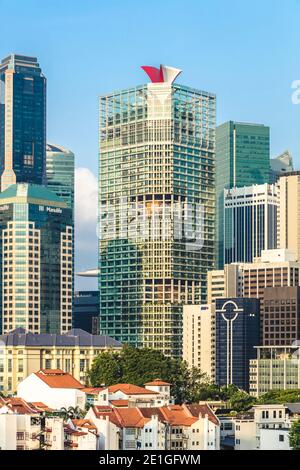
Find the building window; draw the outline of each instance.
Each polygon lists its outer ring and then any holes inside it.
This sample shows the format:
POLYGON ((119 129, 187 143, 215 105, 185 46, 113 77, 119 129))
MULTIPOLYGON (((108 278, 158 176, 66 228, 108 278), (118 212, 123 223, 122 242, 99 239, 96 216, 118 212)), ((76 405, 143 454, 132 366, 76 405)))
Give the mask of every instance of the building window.
POLYGON ((17 440, 24 440, 24 432, 17 432, 17 440))
POLYGON ((279 442, 284 442, 284 435, 280 434, 279 437, 279 442))

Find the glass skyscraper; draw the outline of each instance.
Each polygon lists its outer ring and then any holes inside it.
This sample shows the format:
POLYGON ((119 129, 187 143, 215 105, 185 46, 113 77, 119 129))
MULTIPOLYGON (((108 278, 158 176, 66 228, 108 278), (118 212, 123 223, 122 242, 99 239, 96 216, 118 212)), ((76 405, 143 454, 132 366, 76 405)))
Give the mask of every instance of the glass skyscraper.
POLYGON ((9 185, 21 182, 37 184, 43 184, 45 179, 46 120, 46 79, 42 73, 36 58, 13 54, 2 60, 0 67, 0 165, 1 191, 5 190, 9 185))
POLYGON ((72 210, 52 192, 43 186, 20 183, 11 186, 0 194, 0 237, 2 241, 0 248, 0 280, 2 288, 1 293, 0 311, 2 332, 6 333, 16 328, 21 327, 34 333, 64 333, 72 328, 73 266, 73 225, 72 210))
POLYGON ((279 188, 275 185, 266 184, 262 185, 254 185, 246 187, 224 190, 224 254, 225 264, 237 262, 252 262, 254 258, 260 257, 262 250, 269 250, 277 248, 277 222, 279 203, 279 188))
POLYGON ((217 267, 222 270, 224 262, 224 189, 229 189, 235 187, 249 186, 255 184, 259 184, 269 183, 270 163, 270 136, 269 127, 258 124, 251 124, 229 121, 218 127, 216 133, 216 249, 217 267))
POLYGON ((100 98, 99 220, 100 224, 99 259, 100 333, 111 336, 125 343, 158 349, 169 355, 178 356, 182 355, 182 327, 183 305, 201 303, 206 299, 206 272, 213 267, 214 255, 215 212, 214 203, 215 128, 215 95, 172 83, 178 73, 178 69, 161 66, 160 70, 152 68, 152 83, 113 93, 100 98))
POLYGON ((59 197, 66 202, 67 206, 74 211, 74 153, 67 149, 61 146, 48 143, 46 147, 46 167, 47 187, 59 197))

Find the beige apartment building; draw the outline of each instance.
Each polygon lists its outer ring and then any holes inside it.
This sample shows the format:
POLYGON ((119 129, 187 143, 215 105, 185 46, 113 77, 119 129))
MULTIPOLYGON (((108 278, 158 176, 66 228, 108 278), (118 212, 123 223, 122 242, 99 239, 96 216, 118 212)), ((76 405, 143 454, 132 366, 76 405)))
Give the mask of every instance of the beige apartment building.
POLYGON ((85 384, 87 380, 87 373, 95 357, 100 353, 107 350, 118 350, 122 347, 121 343, 108 336, 104 336, 92 335, 82 330, 74 329, 62 335, 50 334, 35 334, 27 332, 23 329, 19 328, 7 334, 0 335, 0 391, 6 394, 12 394, 16 392, 18 383, 31 374, 41 369, 61 369, 65 372, 71 373, 76 379, 85 384))
POLYGON ((225 265, 224 270, 212 271, 208 273, 208 303, 213 301, 217 298, 226 297, 254 297, 263 299, 265 287, 275 287, 298 286, 299 282, 300 264, 297 260, 296 254, 292 250, 284 249, 276 249, 274 250, 263 250, 260 258, 255 258, 253 263, 240 263, 225 265))
POLYGON ((190 367, 197 367, 204 373, 211 377, 213 376, 214 364, 214 305, 185 305, 183 311, 183 359, 187 362, 190 367))
POLYGON ((296 253, 296 259, 300 261, 300 171, 293 171, 279 178, 278 186, 279 184, 280 201, 278 223, 278 247, 285 248, 292 250, 296 253))

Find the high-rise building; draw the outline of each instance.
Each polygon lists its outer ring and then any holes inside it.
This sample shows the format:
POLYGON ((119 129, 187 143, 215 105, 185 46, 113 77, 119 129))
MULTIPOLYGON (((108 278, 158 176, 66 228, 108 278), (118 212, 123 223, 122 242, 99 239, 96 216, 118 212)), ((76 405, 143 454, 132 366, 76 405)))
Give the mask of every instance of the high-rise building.
POLYGON ((100 331, 123 342, 158 349, 169 355, 180 356, 182 352, 182 327, 183 305, 205 302, 207 286, 206 273, 214 264, 214 222, 215 218, 214 199, 215 138, 215 95, 173 83, 180 70, 163 66, 159 69, 144 67, 153 82, 100 97, 100 157, 99 174, 100 236, 99 253, 100 331))
POLYGON ((97 334, 99 329, 99 291, 77 291, 74 296, 73 303, 73 328, 77 329, 81 329, 88 332, 92 334, 97 334))
POLYGON ((287 174, 279 178, 279 192, 280 196, 279 209, 279 219, 278 226, 279 236, 278 247, 293 250, 296 254, 297 260, 300 260, 300 171, 295 171, 287 174))
POLYGON ((283 176, 287 173, 295 171, 294 170, 293 163, 293 159, 291 154, 287 149, 286 151, 277 157, 270 160, 270 183, 274 183, 277 182, 279 177, 283 176))
POLYGON ((264 295, 262 303, 261 313, 262 345, 267 346, 283 346, 295 344, 295 341, 300 341, 300 286, 292 286, 288 287, 269 287, 264 289, 264 295))
POLYGON ((185 360, 190 367, 195 367, 201 370, 202 373, 206 373, 210 377, 212 377, 213 366, 212 362, 214 355, 214 336, 213 331, 214 305, 186 305, 183 310, 183 360, 185 360))
POLYGON ((0 306, 2 330, 4 334, 18 327, 36 333, 62 333, 68 331, 72 325, 73 273, 73 231, 72 210, 67 207, 65 202, 44 186, 20 183, 11 186, 0 194, 0 235, 2 242, 0 246, 0 277, 2 289, 0 306))
POLYGON ((238 297, 242 296, 242 273, 241 269, 240 264, 236 263, 225 265, 223 270, 212 270, 207 273, 208 280, 207 299, 207 303, 210 304, 214 302, 216 298, 229 297, 238 297))
POLYGON ((46 80, 40 68, 36 58, 13 54, 2 60, 0 67, 0 164, 1 192, 11 185, 20 182, 38 184, 43 184, 45 180, 46 118, 46 80))
POLYGON ((249 390, 249 361, 257 356, 254 347, 260 344, 260 300, 252 298, 225 298, 223 299, 216 299, 215 304, 215 380, 218 385, 228 385, 233 384, 244 390, 249 390))
POLYGON ((235 187, 249 186, 255 184, 261 185, 269 182, 270 160, 270 142, 269 127, 258 124, 249 124, 230 121, 218 127, 216 133, 216 244, 217 268, 223 269, 224 262, 224 189, 229 189, 235 187))
POLYGON ((47 185, 49 189, 66 202, 67 206, 74 211, 74 153, 67 149, 57 145, 50 144, 48 143, 46 147, 46 173, 47 185))
POLYGON ((278 207, 279 203, 278 199, 278 189, 276 185, 271 185, 267 184, 261 185, 254 185, 246 187, 224 190, 224 256, 225 264, 229 264, 235 262, 252 262, 254 258, 260 257, 262 250, 269 250, 277 248, 277 227, 278 207))

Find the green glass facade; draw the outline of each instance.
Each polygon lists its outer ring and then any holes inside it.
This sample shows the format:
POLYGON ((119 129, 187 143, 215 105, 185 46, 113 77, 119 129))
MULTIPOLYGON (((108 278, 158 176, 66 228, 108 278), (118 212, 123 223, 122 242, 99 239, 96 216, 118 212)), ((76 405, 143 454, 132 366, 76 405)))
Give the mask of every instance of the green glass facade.
POLYGON ((5 191, 0 194, 0 235, 1 239, 0 254, 0 278, 2 289, 1 293, 0 312, 2 332, 5 333, 19 327, 23 328, 34 333, 56 333, 65 332, 72 328, 73 264, 73 237, 72 212, 63 201, 45 187, 37 185, 17 184, 11 186, 5 191))
POLYGON ((269 127, 263 125, 255 124, 240 123, 229 121, 217 127, 216 134, 216 250, 217 268, 222 269, 224 265, 224 189, 229 189, 235 187, 249 186, 255 184, 263 184, 269 182, 270 167, 270 136, 269 127))
POLYGON ((46 151, 46 176, 48 188, 56 194, 60 198, 66 202, 67 206, 74 211, 74 170, 75 172, 74 163, 74 153, 69 150, 57 145, 47 144, 46 151))
POLYGON ((203 302, 206 297, 206 272, 213 267, 214 255, 215 212, 214 201, 215 127, 215 95, 182 86, 163 83, 154 83, 114 93, 100 98, 99 220, 100 224, 99 258, 100 332, 130 344, 158 349, 169 355, 180 356, 182 351, 182 313, 183 305, 203 302), (181 230, 176 226, 180 217, 187 212, 187 206, 191 207, 192 216, 184 219, 184 236, 180 236, 181 230), (201 237, 197 233, 199 208, 201 213, 201 237), (193 242, 201 238, 199 246, 193 242))

